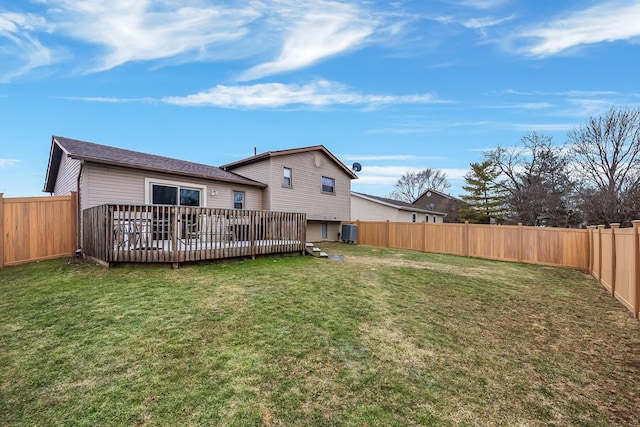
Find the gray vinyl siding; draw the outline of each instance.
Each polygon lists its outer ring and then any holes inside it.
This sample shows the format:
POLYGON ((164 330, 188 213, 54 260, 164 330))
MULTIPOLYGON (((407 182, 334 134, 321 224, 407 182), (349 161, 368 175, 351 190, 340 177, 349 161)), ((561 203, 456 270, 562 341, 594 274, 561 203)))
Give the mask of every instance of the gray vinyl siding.
POLYGON ((262 200, 262 191, 258 188, 221 182, 185 177, 177 175, 159 173, 91 163, 85 164, 83 192, 86 202, 82 209, 94 206, 113 203, 132 204, 145 204, 145 178, 154 179, 206 186, 206 207, 231 209, 233 205, 232 201, 233 191, 245 191, 245 209, 258 210, 263 209, 262 200), (217 195, 211 195, 212 190, 216 191, 217 195))
POLYGON ((234 168, 232 172, 242 176, 268 185, 268 187, 262 190, 262 205, 264 210, 271 210, 270 201, 272 182, 272 173, 269 160, 252 164, 251 165, 234 168))
POLYGON ((272 157, 271 162, 272 177, 270 203, 272 210, 306 212, 308 220, 344 221, 350 219, 350 203, 351 181, 349 177, 340 166, 322 152, 305 152, 284 156, 272 157), (334 178, 335 182, 334 194, 327 194, 322 192, 322 177, 334 178), (285 166, 292 170, 292 188, 282 187, 282 170, 285 166))
POLYGON ((260 162, 233 169, 234 173, 268 184, 268 188, 265 193, 265 209, 277 211, 305 212, 308 220, 329 221, 345 221, 350 219, 350 202, 351 180, 344 170, 330 158, 320 151, 311 151, 287 155, 275 156, 260 162), (327 194, 322 192, 322 176, 335 179, 335 194, 327 194), (282 172, 284 167, 290 168, 292 172, 292 188, 282 186, 282 172))
POLYGON ((360 198, 356 196, 352 196, 351 201, 351 217, 353 221, 361 220, 362 221, 381 221, 402 222, 411 222, 412 220, 411 212, 403 212, 396 208, 379 204, 372 201, 360 198))
POLYGON ((78 175, 80 171, 80 167, 81 161, 76 159, 72 159, 63 154, 61 158, 57 177, 55 182, 54 195, 57 196, 64 196, 68 195, 73 191, 77 191, 78 179, 78 175))
POLYGON ((307 231, 306 240, 310 242, 331 241, 339 241, 338 235, 341 230, 341 223, 337 222, 308 221, 307 226, 307 231), (322 238, 321 231, 322 224, 327 224, 327 238, 322 238))
MULTIPOLYGON (((403 210, 364 199, 356 196, 351 196, 351 221, 380 221, 403 222, 413 222, 413 212, 407 210, 403 210)), ((429 223, 437 222, 442 224, 443 220, 442 215, 436 215, 432 213, 428 214, 424 212, 416 211, 416 222, 426 222, 426 215, 429 215, 429 223)))

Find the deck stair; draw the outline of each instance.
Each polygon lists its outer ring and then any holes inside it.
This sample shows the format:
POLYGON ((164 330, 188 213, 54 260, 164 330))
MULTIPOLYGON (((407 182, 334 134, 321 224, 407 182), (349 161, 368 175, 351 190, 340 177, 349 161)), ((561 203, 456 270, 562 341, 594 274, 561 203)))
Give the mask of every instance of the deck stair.
POLYGON ((316 246, 312 243, 307 242, 306 244, 306 248, 305 249, 307 254, 316 257, 328 258, 328 254, 324 252, 319 248, 315 247, 316 246))

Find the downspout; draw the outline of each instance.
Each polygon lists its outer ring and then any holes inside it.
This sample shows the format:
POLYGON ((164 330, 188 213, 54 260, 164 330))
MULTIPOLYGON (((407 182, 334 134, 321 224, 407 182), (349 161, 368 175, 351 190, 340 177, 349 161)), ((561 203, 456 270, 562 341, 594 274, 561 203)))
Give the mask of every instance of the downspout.
POLYGON ((84 160, 80 160, 80 167, 78 175, 76 188, 77 206, 77 222, 78 226, 77 235, 77 246, 78 250, 82 250, 82 231, 83 225, 81 221, 82 219, 81 210, 82 212, 81 205, 81 186, 80 184, 83 171, 84 160))

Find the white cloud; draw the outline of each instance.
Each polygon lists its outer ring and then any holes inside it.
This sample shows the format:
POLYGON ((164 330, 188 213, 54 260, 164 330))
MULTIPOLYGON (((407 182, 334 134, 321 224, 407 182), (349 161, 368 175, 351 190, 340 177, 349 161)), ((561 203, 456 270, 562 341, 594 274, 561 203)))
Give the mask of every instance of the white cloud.
MULTIPOLYGON (((396 183, 401 176, 408 172, 419 172, 426 167, 420 167, 405 165, 373 166, 369 166, 365 164, 362 170, 358 175, 358 183, 369 185, 392 185, 396 183)), ((467 169, 449 168, 438 168, 446 174, 449 181, 459 181, 464 179, 464 175, 467 173, 467 169)))
POLYGON ((16 164, 21 162, 20 160, 12 159, 4 159, 0 158, 0 168, 7 168, 12 166, 16 164))
POLYGON ((459 3, 460 5, 480 9, 488 9, 495 8, 501 6, 510 0, 460 0, 459 3))
POLYGON ((33 33, 38 30, 43 30, 47 28, 47 22, 42 18, 32 14, 0 13, 0 60, 3 64, 0 74, 0 82, 6 82, 25 74, 36 68, 53 63, 52 51, 42 45, 33 33))
POLYGON ((537 40, 522 50, 525 54, 542 57, 556 54, 581 45, 627 40, 640 36, 640 0, 628 0, 626 1, 612 1, 599 4, 590 8, 572 13, 565 17, 559 18, 548 23, 528 29, 520 33, 518 37, 537 40))
POLYGON ((318 107, 322 107, 334 105, 361 105, 369 107, 388 104, 417 104, 445 102, 436 100, 431 94, 424 94, 400 96, 388 95, 370 95, 353 92, 341 84, 324 80, 320 80, 304 85, 272 83, 233 86, 219 85, 207 91, 182 97, 164 97, 161 102, 184 106, 213 106, 227 108, 243 108, 280 107, 294 105, 304 105, 318 107))
POLYGON ((503 105, 499 105, 489 106, 486 108, 505 109, 524 109, 526 110, 545 109, 552 107, 552 104, 545 102, 531 102, 529 103, 522 103, 503 105))
POLYGON ((211 45, 222 44, 243 37, 247 32, 246 25, 258 17, 259 13, 253 7, 237 8, 222 6, 201 6, 202 2, 188 1, 177 3, 171 0, 136 0, 91 0, 80 2, 73 0, 42 0, 45 4, 51 6, 49 12, 54 30, 86 43, 103 47, 107 53, 98 57, 90 71, 104 71, 131 61, 170 58, 185 54, 205 56, 211 45))
POLYGON ((462 24, 464 27, 474 29, 481 29, 497 25, 504 22, 512 20, 516 16, 513 15, 503 18, 486 17, 480 18, 474 18, 464 21, 462 24))
POLYGON ((571 129, 577 125, 574 123, 513 123, 508 125, 508 127, 518 130, 527 132, 532 131, 538 131, 542 132, 547 131, 551 132, 554 131, 567 131, 571 129))
POLYGON ((270 75, 306 67, 326 58, 352 49, 361 44, 374 32, 377 22, 363 10, 352 4, 324 1, 310 1, 301 3, 308 8, 291 11, 287 24, 292 26, 285 34, 281 50, 277 57, 273 60, 254 67, 241 74, 238 78, 239 82, 258 79, 270 75))
POLYGON ((340 155, 339 158, 349 161, 409 161, 432 160, 439 160, 443 159, 442 157, 428 156, 406 155, 364 155, 349 154, 345 155, 340 155))

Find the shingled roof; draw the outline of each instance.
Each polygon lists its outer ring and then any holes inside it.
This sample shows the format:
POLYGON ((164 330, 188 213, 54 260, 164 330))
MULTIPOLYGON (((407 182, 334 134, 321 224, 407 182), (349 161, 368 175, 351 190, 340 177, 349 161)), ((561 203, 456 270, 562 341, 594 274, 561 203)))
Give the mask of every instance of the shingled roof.
POLYGON ((306 152, 319 151, 323 153, 333 161, 352 179, 357 179, 358 177, 354 172, 345 165, 328 150, 322 145, 313 146, 291 149, 266 152, 220 166, 223 170, 232 170, 239 167, 263 161, 275 157, 290 155, 306 152))
POLYGON ((240 184, 262 188, 266 187, 266 184, 255 181, 217 167, 145 153, 57 136, 53 136, 50 156, 44 189, 45 192, 54 192, 61 156, 66 155, 71 158, 102 164, 119 166, 136 169, 166 173, 190 177, 240 184))

